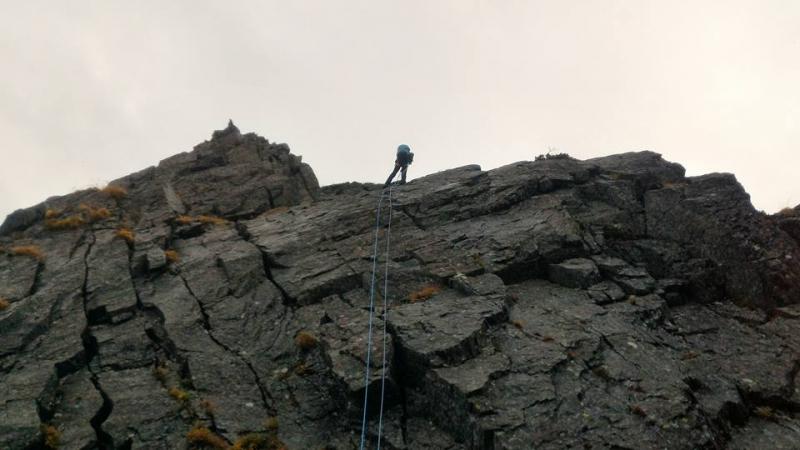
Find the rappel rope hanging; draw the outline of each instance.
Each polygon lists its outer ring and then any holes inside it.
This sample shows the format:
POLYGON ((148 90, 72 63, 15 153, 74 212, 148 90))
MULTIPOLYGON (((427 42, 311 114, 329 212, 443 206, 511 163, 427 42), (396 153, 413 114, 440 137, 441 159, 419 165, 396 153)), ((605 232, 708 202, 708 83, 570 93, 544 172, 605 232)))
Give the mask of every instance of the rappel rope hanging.
POLYGON ((385 388, 386 362, 386 349, 388 302, 387 304, 388 289, 389 251, 392 214, 392 190, 391 185, 382 192, 376 211, 376 226, 374 236, 372 272, 370 286, 370 297, 368 334, 365 377, 365 388, 361 435, 360 450, 364 450, 365 446, 367 421, 369 376, 370 372, 372 343, 372 333, 375 304, 375 283, 377 270, 378 252, 378 241, 381 218, 381 214, 384 197, 388 197, 388 217, 386 235, 385 266, 385 271, 383 301, 383 321, 382 354, 381 387, 381 393, 378 432, 378 440, 377 449, 380 450, 382 430, 382 424, 385 388))

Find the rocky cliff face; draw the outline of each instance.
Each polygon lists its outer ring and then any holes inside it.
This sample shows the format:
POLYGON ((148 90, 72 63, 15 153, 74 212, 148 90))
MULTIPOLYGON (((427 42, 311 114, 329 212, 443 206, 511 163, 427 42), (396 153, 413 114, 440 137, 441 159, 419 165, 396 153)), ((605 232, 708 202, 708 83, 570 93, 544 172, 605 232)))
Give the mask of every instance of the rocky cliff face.
MULTIPOLYGON (((421 178, 393 190, 391 208, 383 209, 382 224, 392 215, 388 281, 379 273, 377 302, 388 301, 387 385, 383 449, 667 448, 795 448, 800 440, 800 394, 796 386, 800 363, 800 246, 793 214, 771 217, 755 211, 734 176, 719 173, 686 179, 683 168, 647 151, 588 160, 556 159, 517 163, 486 172, 471 165, 421 178)), ((77 192, 13 214, 0 229, 0 294, 7 302, 0 316, 0 448, 42 448, 58 440, 61 448, 148 448, 225 447, 243 436, 265 448, 358 448, 363 398, 370 279, 378 186, 354 183, 319 188, 312 170, 282 146, 229 127, 195 149, 113 183, 112 190, 77 192)), ((374 448, 383 354, 379 347, 372 355, 369 448, 374 448)), ((385 224, 378 233, 382 247, 389 234, 385 224)), ((384 329, 379 310, 373 328, 384 329)))

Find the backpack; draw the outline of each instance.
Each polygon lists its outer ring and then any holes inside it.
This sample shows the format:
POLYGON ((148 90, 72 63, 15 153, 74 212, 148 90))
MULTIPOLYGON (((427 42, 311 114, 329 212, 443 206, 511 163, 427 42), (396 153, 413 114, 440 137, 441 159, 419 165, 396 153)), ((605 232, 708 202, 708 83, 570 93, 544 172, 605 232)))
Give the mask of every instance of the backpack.
POLYGON ((413 163, 413 154, 407 146, 401 146, 397 152, 397 157, 398 161, 403 165, 407 165, 413 163))

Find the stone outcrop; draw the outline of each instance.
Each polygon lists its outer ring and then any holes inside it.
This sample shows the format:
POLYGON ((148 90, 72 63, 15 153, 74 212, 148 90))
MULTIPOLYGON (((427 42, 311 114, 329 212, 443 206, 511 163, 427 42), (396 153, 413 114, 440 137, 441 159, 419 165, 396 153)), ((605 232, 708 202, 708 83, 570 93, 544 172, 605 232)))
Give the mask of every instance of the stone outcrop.
POLYGON ((42 448, 47 434, 59 433, 61 448, 187 448, 187 431, 200 425, 229 443, 254 432, 292 448, 358 448, 365 384, 370 396, 368 439, 375 446, 381 378, 386 376, 383 449, 673 448, 792 448, 800 438, 798 375, 800 366, 800 246, 788 217, 767 216, 754 210, 746 193, 730 174, 686 178, 682 167, 650 152, 628 153, 584 161, 556 159, 517 163, 489 171, 470 165, 420 178, 393 190, 391 208, 383 208, 378 236, 383 249, 391 209, 391 235, 388 280, 378 273, 376 301, 390 304, 386 317, 378 309, 372 329, 388 331, 385 356, 380 345, 373 349, 369 379, 365 379, 375 208, 382 191, 378 185, 352 183, 319 188, 312 170, 282 146, 229 126, 189 152, 112 183, 128 190, 124 196, 101 191, 78 192, 12 215, 3 226, 0 241, 0 295, 10 303, 0 314, 0 448, 42 448), (54 221, 77 214, 86 223, 54 230, 54 221), (111 215, 92 219, 89 212, 106 207, 111 215), (37 246, 42 256, 18 250, 23 246, 37 246))

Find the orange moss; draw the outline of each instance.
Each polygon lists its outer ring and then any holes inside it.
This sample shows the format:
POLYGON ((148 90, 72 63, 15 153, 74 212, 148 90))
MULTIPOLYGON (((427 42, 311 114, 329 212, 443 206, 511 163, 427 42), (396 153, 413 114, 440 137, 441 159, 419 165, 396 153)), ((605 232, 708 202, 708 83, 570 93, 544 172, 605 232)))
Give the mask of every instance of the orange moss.
POLYGON ((2 311, 6 309, 10 306, 10 302, 7 300, 3 298, 0 298, 0 311, 2 311))
POLYGON ((789 207, 786 207, 781 209, 778 213, 779 215, 788 216, 792 216, 797 215, 797 210, 794 209, 789 207))
POLYGON ((174 250, 165 250, 164 253, 166 258, 169 263, 175 263, 179 262, 180 258, 178 252, 174 250))
POLYGON ((210 448, 222 450, 229 449, 230 445, 221 437, 205 427, 197 426, 188 432, 186 438, 189 444, 199 448, 210 448))
POLYGON ((314 335, 309 332, 305 331, 300 331, 295 338, 295 342, 298 348, 302 350, 310 350, 318 345, 318 339, 314 335))
POLYGON ((11 255, 16 256, 26 256, 31 257, 39 261, 43 261, 45 257, 44 253, 41 251, 40 247, 33 245, 29 245, 27 246, 19 246, 11 247, 8 251, 11 255))
POLYGON ((42 424, 40 429, 44 443, 45 448, 53 449, 57 449, 60 445, 61 436, 61 432, 54 426, 50 425, 42 424))
POLYGON ((552 336, 546 335, 545 335, 541 337, 541 340, 544 342, 552 342, 555 340, 552 336))
POLYGON ((413 292, 409 295, 408 299, 410 303, 414 303, 427 300, 437 294, 441 291, 441 287, 435 284, 431 284, 424 287, 417 291, 413 292))
POLYGON ((522 322, 518 320, 512 320, 511 323, 513 326, 520 330, 523 330, 524 326, 522 322))
POLYGON ((55 210, 51 209, 47 209, 45 213, 45 219, 51 219, 59 216, 61 213, 55 210))
POLYGON ((114 185, 108 185, 99 191, 103 193, 116 200, 120 200, 126 197, 128 193, 126 189, 120 186, 114 185))
POLYGON ((135 240, 135 236, 132 230, 128 228, 120 228, 115 231, 115 236, 124 240, 129 244, 133 244, 135 240))

